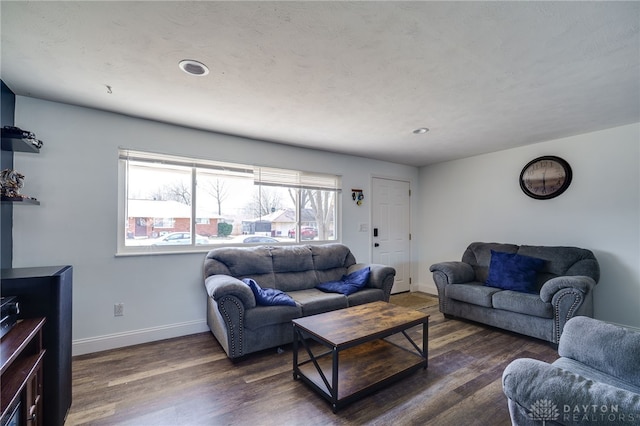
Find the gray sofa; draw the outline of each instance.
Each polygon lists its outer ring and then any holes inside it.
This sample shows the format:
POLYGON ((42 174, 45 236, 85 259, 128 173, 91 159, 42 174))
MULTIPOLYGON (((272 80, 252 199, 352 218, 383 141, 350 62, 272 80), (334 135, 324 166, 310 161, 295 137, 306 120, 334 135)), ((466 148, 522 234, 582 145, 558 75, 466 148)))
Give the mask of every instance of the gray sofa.
POLYGON ((565 323, 574 316, 593 316, 593 290, 599 279, 599 264, 591 251, 574 247, 531 246, 497 243, 473 242, 466 248, 461 261, 436 263, 430 267, 439 294, 439 309, 447 317, 457 317, 472 320, 544 340, 558 344, 565 323), (542 267, 534 274, 535 284, 532 294, 485 285, 490 271, 492 251, 511 255, 516 254, 541 260, 542 267))
POLYGON ((512 424, 518 426, 561 425, 640 425, 640 332, 579 315, 569 320, 561 337, 558 350, 560 358, 551 364, 538 360, 523 358, 511 362, 504 371, 502 377, 503 391, 507 397, 512 424))
POLYGON ((384 265, 357 263, 349 248, 341 244, 272 246, 218 248, 213 249, 206 255, 203 268, 204 282, 207 293, 207 320, 210 330, 222 346, 229 358, 235 359, 250 353, 292 342, 293 336, 291 320, 297 318, 376 301, 388 301, 395 276, 395 269, 384 265), (338 293, 324 292, 314 287, 321 283, 340 280, 342 277, 366 267, 370 267, 370 276, 364 288, 348 296, 338 293), (263 288, 271 288, 283 291, 295 300, 295 306, 265 306, 258 304, 250 287, 241 280, 247 278, 253 279, 263 288))

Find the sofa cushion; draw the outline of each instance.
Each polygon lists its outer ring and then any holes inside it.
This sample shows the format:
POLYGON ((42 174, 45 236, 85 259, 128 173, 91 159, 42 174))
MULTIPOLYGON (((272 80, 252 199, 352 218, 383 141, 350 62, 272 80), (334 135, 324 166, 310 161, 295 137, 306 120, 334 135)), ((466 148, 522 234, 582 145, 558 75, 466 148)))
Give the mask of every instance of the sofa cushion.
POLYGON ((382 289, 366 287, 365 288, 351 295, 347 296, 348 306, 352 306, 359 305, 376 301, 385 301, 384 292, 382 289))
POLYGON ((316 273, 312 269, 307 271, 291 272, 282 272, 274 274, 274 287, 286 292, 305 289, 314 288, 319 282, 316 273))
POLYGON ((256 281, 252 279, 243 279, 242 281, 250 287, 254 295, 257 304, 265 306, 280 305, 296 306, 295 301, 287 294, 280 290, 269 288, 262 289, 256 281))
POLYGON ((224 274, 236 277, 265 274, 273 274, 271 251, 268 247, 259 246, 257 247, 225 247, 212 250, 207 254, 207 260, 211 260, 205 263, 205 276, 216 274, 224 274))
POLYGON ((314 288, 304 290, 292 291, 287 293, 301 306, 303 316, 313 315, 339 309, 346 308, 348 304, 346 296, 338 293, 326 293, 314 288))
POLYGON ((299 305, 293 306, 278 305, 274 306, 255 306, 257 307, 245 310, 244 326, 249 329, 254 330, 264 327, 284 323, 288 323, 293 319, 300 318, 302 315, 302 309, 299 305))
POLYGON ((537 273, 544 265, 544 260, 515 253, 505 253, 491 250, 491 259, 488 277, 484 285, 526 293, 536 293, 537 281, 537 273))
POLYGON ((287 272, 296 272, 313 270, 314 266, 312 256, 312 252, 309 246, 279 246, 277 247, 272 247, 271 252, 273 264, 273 269, 274 273, 287 272))
POLYGON ((316 288, 326 292, 331 292, 340 293, 348 296, 360 290, 368 283, 371 268, 367 267, 342 276, 341 280, 335 281, 330 281, 318 284, 316 288))
POLYGON ((492 298, 493 308, 498 309, 545 318, 553 318, 553 311, 552 304, 543 302, 538 294, 529 294, 508 290, 504 290, 493 294, 492 298))
POLYGON ((313 254, 313 260, 315 272, 317 276, 317 280, 314 285, 323 282, 339 280, 347 272, 347 268, 356 263, 353 255, 346 246, 338 244, 329 244, 320 246, 310 246, 313 254))
POLYGON ((312 252, 313 258, 314 269, 319 270, 326 270, 336 268, 347 268, 355 263, 355 259, 348 247, 340 244, 327 244, 318 246, 317 245, 309 246, 312 252))
POLYGON ((600 274, 598 263, 593 253, 589 250, 575 247, 555 246, 530 246, 524 245, 519 247, 518 254, 524 255, 541 259, 547 260, 541 272, 548 274, 552 277, 558 276, 569 275, 574 276, 579 275, 583 275, 591 277, 597 282, 600 274))
MULTIPOLYGON (((309 246, 283 246, 270 248, 271 254, 273 273, 273 287, 283 291, 297 290, 301 289, 312 288, 318 283, 314 269, 312 256, 312 252, 309 246)), ((271 282, 266 276, 265 285, 271 282)))
POLYGON ((518 246, 513 244, 475 242, 469 245, 463 254, 461 261, 468 264, 473 268, 475 275, 475 280, 484 283, 486 280, 488 275, 488 271, 491 259, 491 250, 507 253, 516 253, 518 250, 518 246))
POLYGON ((456 300, 472 304, 492 308, 492 297, 496 292, 503 291, 497 288, 485 286, 478 282, 468 284, 451 284, 445 287, 446 297, 456 300))

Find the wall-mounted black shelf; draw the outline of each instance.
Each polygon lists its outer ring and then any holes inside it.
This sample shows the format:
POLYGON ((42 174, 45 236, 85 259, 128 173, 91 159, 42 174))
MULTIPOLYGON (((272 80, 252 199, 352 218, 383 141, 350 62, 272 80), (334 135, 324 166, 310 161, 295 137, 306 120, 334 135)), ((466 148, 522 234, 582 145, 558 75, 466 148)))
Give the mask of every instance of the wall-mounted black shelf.
MULTIPOLYGON (((28 139, 9 136, 1 136, 1 149, 4 151, 33 153, 38 154, 41 150, 28 139)), ((0 196, 0 203, 5 204, 39 205, 41 205, 39 201, 35 199, 27 197, 14 197, 0 196)))
POLYGON ((0 202, 5 203, 16 203, 28 205, 40 205, 40 202, 38 200, 30 198, 16 197, 12 197, 0 196, 0 202))
POLYGON ((18 138, 3 136, 1 139, 1 149, 5 151, 21 152, 38 153, 40 152, 40 149, 30 142, 30 141, 23 138, 18 138))

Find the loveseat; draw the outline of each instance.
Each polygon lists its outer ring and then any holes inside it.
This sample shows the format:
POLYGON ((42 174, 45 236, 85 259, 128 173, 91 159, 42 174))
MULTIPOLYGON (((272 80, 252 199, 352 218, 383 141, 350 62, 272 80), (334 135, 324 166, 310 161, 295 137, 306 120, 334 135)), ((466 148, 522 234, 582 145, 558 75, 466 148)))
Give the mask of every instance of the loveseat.
POLYGON ((541 339, 554 344, 558 343, 565 323, 575 315, 593 317, 593 290, 599 279, 599 263, 591 251, 575 247, 534 246, 497 243, 473 242, 466 248, 461 260, 433 264, 430 268, 438 291, 440 311, 447 317, 457 317, 475 321, 541 339))
POLYGON ((586 317, 578 316, 569 320, 560 339, 558 351, 560 358, 550 364, 535 359, 523 358, 515 360, 508 365, 502 375, 503 391, 507 397, 512 424, 517 426, 560 425, 640 425, 640 331, 627 328, 586 317))
POLYGON ((206 255, 203 267, 204 283, 207 293, 207 320, 209 328, 224 349, 229 358, 236 359, 253 352, 293 342, 292 319, 298 318, 375 301, 388 301, 395 276, 395 269, 386 265, 357 263, 349 248, 341 244, 320 245, 270 246, 215 248, 206 255), (357 291, 342 293, 318 289, 321 284, 342 284, 351 276, 362 275, 364 271, 368 277, 357 291), (256 285, 259 289, 282 293, 285 297, 293 299, 292 305, 264 305, 254 292, 256 285))

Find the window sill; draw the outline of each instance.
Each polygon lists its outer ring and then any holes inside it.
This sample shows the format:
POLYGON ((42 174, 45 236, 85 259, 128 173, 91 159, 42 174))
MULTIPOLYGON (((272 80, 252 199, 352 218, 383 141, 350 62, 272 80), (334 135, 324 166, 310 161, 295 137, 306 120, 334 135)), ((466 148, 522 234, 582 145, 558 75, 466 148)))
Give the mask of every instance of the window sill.
POLYGON ((214 248, 243 247, 279 246, 321 245, 341 242, 337 240, 325 240, 321 241, 313 240, 306 240, 299 242, 291 242, 255 244, 222 244, 208 245, 200 247, 185 247, 181 249, 173 248, 166 248, 160 249, 156 246, 147 246, 148 250, 143 251, 138 248, 137 250, 120 249, 115 253, 114 257, 130 257, 145 256, 168 255, 195 254, 205 254, 214 248))

